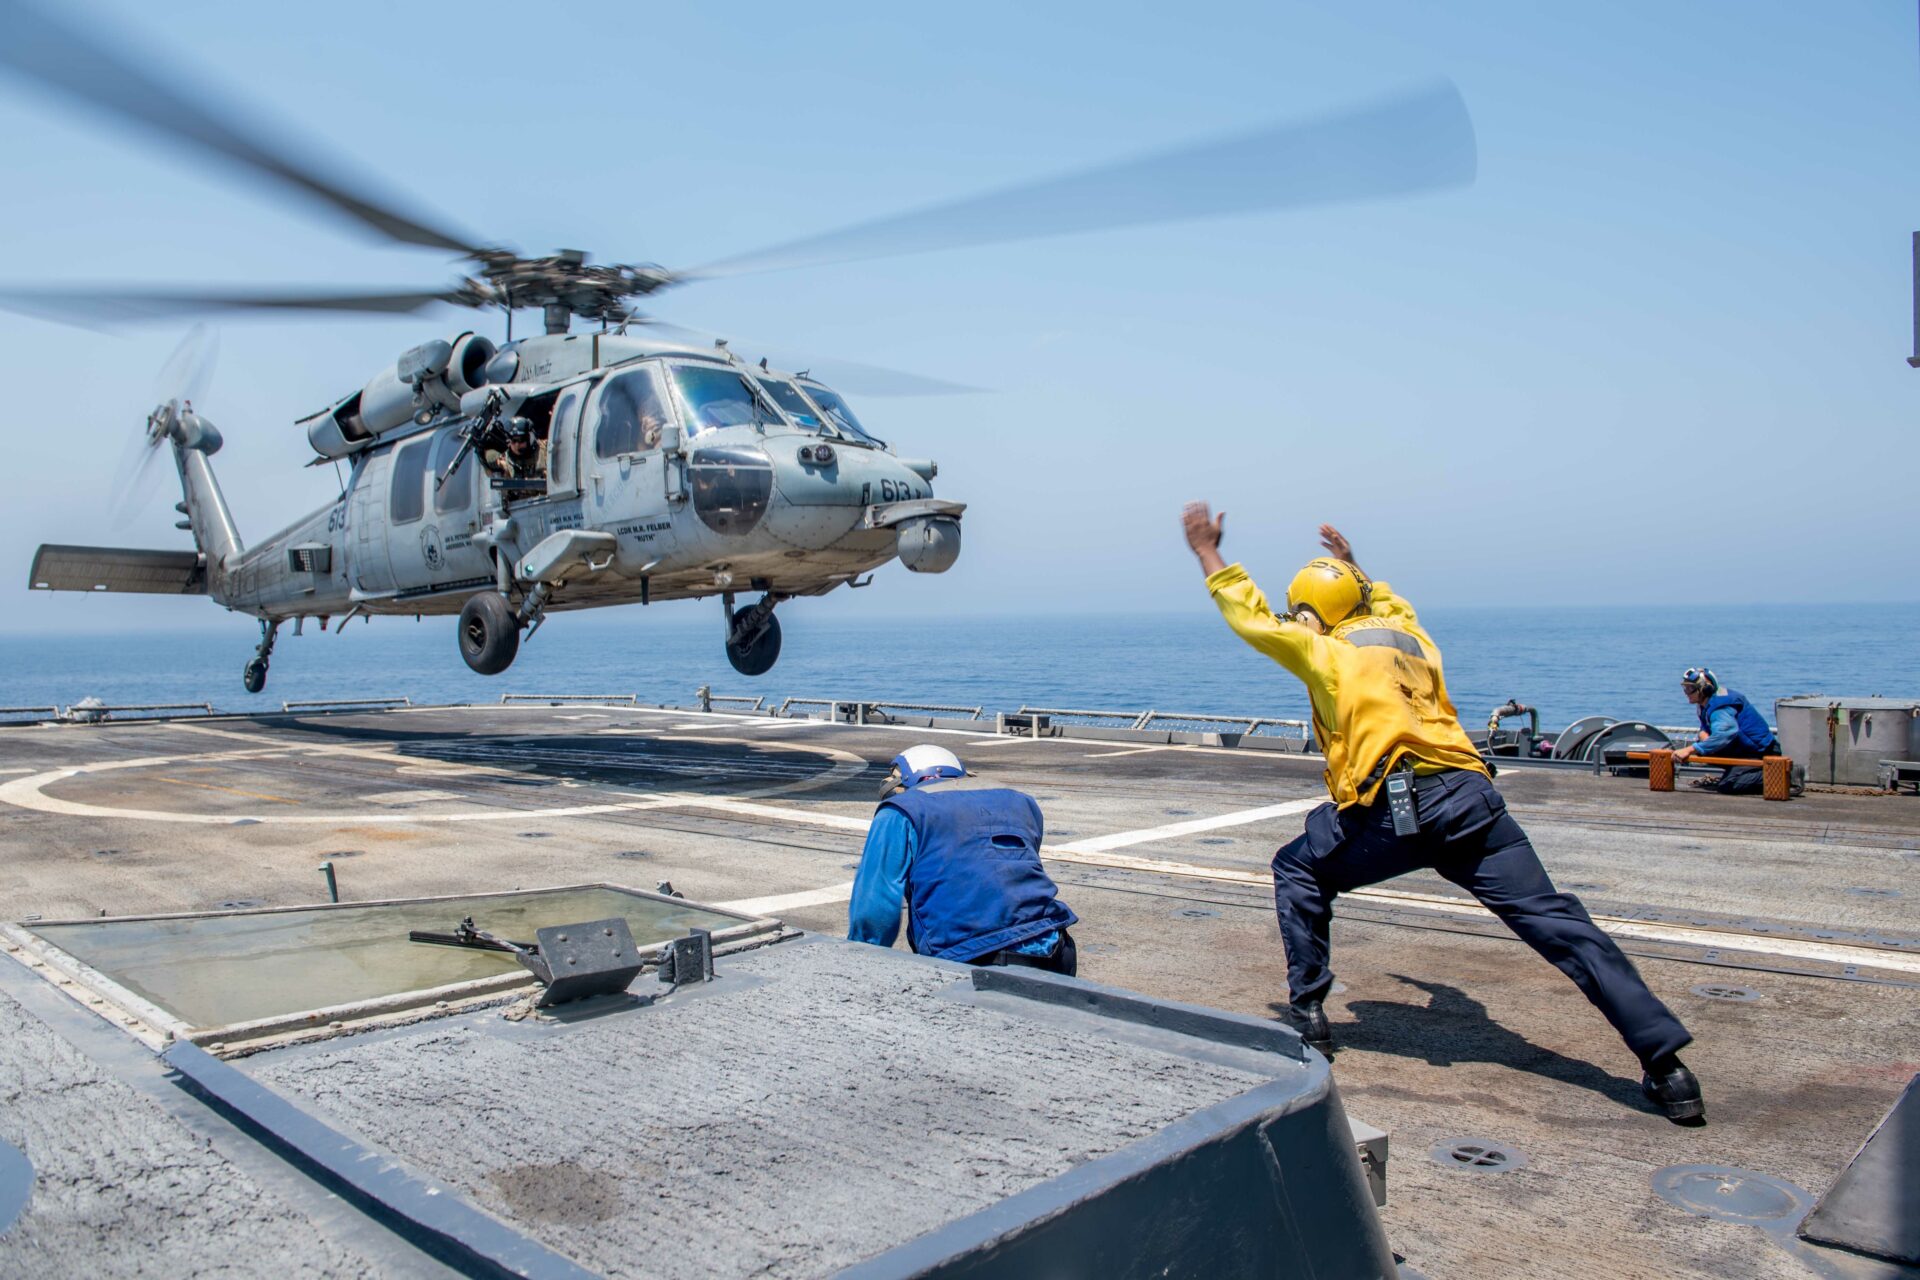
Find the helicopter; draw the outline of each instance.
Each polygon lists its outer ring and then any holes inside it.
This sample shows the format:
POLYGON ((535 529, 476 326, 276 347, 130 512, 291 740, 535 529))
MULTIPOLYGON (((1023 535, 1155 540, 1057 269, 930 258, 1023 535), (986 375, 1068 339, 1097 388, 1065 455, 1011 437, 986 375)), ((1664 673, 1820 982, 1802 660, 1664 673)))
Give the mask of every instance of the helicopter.
MULTIPOLYGON (((171 455, 184 497, 175 507, 194 546, 177 550, 41 545, 29 573, 30 589, 201 595, 258 621, 261 639, 241 674, 248 693, 263 690, 279 628, 381 615, 456 616, 457 650, 474 672, 502 673, 551 612, 719 596, 726 656, 742 675, 764 675, 780 656, 778 604, 869 584, 876 570, 897 559, 910 573, 943 573, 958 560, 965 503, 934 495, 935 461, 898 454, 824 378, 740 356, 727 339, 682 329, 640 312, 639 300, 705 279, 1227 213, 1403 195, 1473 181, 1474 130, 1458 91, 1444 81, 1318 119, 1285 123, 851 226, 679 271, 652 264, 599 263, 578 249, 527 257, 406 212, 330 162, 185 88, 207 77, 160 74, 161 57, 132 54, 67 16, 20 0, 0 0, 0 70, 316 203, 389 242, 456 255, 468 272, 442 289, 250 292, 203 289, 0 289, 0 307, 77 322, 154 321, 221 311, 410 315, 447 306, 505 313, 503 342, 469 329, 416 344, 325 409, 297 420, 316 458, 347 468, 338 498, 256 543, 243 543, 211 465, 224 436, 182 393, 165 397, 147 416, 142 448, 171 455), (513 316, 538 310, 544 332, 513 339, 513 316)), ((915 390, 962 390, 922 379, 915 390)))

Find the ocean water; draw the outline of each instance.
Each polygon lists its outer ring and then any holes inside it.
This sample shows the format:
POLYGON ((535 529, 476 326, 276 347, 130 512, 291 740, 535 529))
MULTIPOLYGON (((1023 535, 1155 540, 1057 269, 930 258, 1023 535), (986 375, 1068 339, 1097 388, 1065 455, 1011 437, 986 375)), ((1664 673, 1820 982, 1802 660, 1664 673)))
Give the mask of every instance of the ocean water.
MULTIPOLYGON (((702 683, 720 694, 919 701, 1012 710, 1020 705, 1306 717, 1306 699, 1297 681, 1238 641, 1206 604, 1182 613, 1159 615, 855 619, 822 599, 783 606, 784 654, 771 672, 755 680, 733 673, 722 652, 719 610, 625 608, 550 618, 506 674, 489 678, 471 674, 455 652, 453 619, 377 619, 322 634, 311 624, 298 639, 283 628, 265 693, 245 694, 239 675, 256 639, 256 627, 236 615, 195 630, 66 635, 0 632, 0 706, 67 705, 91 695, 109 703, 210 702, 221 710, 278 709, 282 700, 408 695, 416 702, 492 702, 503 693, 635 694, 641 702, 689 702, 702 683)), ((1920 697, 1920 603, 1845 607, 1754 606, 1702 608, 1429 609, 1421 617, 1443 651, 1448 682, 1462 720, 1472 729, 1509 696, 1541 708, 1543 729, 1556 730, 1589 713, 1683 725, 1693 718, 1677 684, 1683 668, 1704 663, 1769 711, 1777 697, 1812 693, 1920 697)))

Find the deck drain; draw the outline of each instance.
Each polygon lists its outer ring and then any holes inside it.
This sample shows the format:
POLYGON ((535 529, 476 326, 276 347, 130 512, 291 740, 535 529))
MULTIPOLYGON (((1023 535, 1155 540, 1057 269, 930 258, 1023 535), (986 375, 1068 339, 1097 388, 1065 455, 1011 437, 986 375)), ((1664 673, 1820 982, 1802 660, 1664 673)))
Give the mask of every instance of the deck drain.
POLYGON ((323 855, 326 859, 342 859, 363 856, 365 851, 357 849, 347 849, 329 852, 323 855))
POLYGON ((619 859, 630 860, 640 860, 649 858, 653 856, 650 851, 642 850, 624 850, 617 852, 614 856, 619 859))
POLYGON ((1430 1150, 1430 1159, 1444 1167, 1461 1169, 1479 1173, 1492 1173, 1503 1172, 1522 1167, 1526 1164, 1526 1155, 1516 1147, 1494 1141, 1474 1138, 1456 1138, 1443 1141, 1430 1150))
POLYGON ((1800 1187, 1765 1174, 1721 1165, 1673 1165, 1654 1172, 1651 1186, 1661 1198, 1692 1214, 1771 1231, 1792 1228, 1811 1209, 1812 1197, 1800 1187))
POLYGON ((1752 988, 1736 985, 1716 983, 1705 983, 1691 987, 1690 991, 1694 994, 1706 998, 1736 1002, 1755 1002, 1761 998, 1760 992, 1752 988))
POLYGON ((1163 810, 1163 814, 1174 816, 1190 816, 1196 812, 1190 809, 1176 808, 1167 808, 1163 810))
POLYGON ((543 831, 524 831, 517 834, 518 838, 533 839, 540 839, 549 838, 552 833, 543 831))
POLYGON ((1180 909, 1174 914, 1182 917, 1191 918, 1218 918, 1221 913, 1217 910, 1195 907, 1180 909))
POLYGON ((1893 889, 1864 886, 1855 886, 1844 889, 1847 894, 1866 897, 1895 898, 1902 896, 1901 891, 1893 889))
POLYGON ((1604 884, 1595 882, 1577 881, 1569 881, 1559 887, 1576 892, 1600 892, 1608 887, 1604 884))
POLYGON ((4 1140, 0 1140, 0 1235, 9 1230, 29 1202, 34 1180, 34 1170, 29 1160, 20 1150, 4 1140))
POLYGON ((1204 837, 1198 842, 1205 845, 1225 845, 1232 844, 1236 842, 1234 838, 1226 837, 1204 837))
POLYGON ((265 905, 265 900, 259 899, 236 899, 217 902, 215 906, 217 910, 230 911, 251 909, 265 905))

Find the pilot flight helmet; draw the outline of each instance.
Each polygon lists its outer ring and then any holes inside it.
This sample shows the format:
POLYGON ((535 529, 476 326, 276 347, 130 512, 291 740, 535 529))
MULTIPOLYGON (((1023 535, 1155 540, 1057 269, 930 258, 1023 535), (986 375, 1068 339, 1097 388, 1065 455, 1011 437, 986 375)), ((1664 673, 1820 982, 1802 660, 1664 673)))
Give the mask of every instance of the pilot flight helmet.
POLYGON ((1315 614, 1328 632, 1354 614, 1366 610, 1371 604, 1371 582, 1354 564, 1322 556, 1309 562, 1291 579, 1287 594, 1289 615, 1307 610, 1315 614))
POLYGON ((954 754, 944 748, 929 744, 921 744, 909 748, 893 758, 883 796, 930 782, 967 776, 965 768, 954 754))

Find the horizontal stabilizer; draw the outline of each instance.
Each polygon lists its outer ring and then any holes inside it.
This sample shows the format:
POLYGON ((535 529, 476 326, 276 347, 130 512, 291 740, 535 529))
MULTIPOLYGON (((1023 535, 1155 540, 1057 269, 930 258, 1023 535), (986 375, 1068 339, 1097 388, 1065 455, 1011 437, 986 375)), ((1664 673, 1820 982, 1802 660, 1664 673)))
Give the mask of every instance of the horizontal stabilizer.
POLYGON ((34 590, 206 595, 208 587, 203 557, 196 551, 89 547, 46 544, 37 549, 28 584, 34 590))

